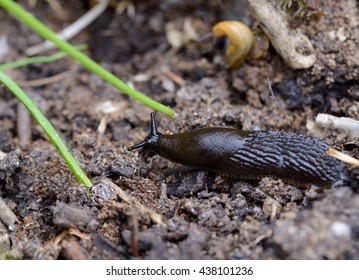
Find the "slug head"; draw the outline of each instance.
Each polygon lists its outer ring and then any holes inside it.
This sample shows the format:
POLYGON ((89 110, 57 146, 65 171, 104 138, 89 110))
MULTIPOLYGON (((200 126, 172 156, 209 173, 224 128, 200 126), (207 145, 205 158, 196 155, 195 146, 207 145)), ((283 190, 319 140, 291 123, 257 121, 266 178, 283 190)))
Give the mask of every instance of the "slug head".
POLYGON ((131 151, 135 149, 141 148, 139 152, 139 154, 141 154, 145 151, 149 149, 151 149, 157 145, 158 138, 161 134, 157 131, 157 128, 155 118, 155 114, 153 111, 151 114, 151 131, 149 135, 141 142, 133 146, 128 148, 128 151, 131 151))

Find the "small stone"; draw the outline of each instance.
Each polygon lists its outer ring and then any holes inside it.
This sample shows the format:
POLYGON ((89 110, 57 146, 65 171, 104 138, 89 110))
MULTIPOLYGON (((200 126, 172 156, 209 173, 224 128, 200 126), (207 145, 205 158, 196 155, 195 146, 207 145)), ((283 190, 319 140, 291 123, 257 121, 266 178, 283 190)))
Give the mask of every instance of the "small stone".
POLYGON ((87 226, 91 221, 92 219, 91 215, 88 210, 81 209, 71 206, 57 200, 56 206, 52 208, 53 214, 53 223, 57 226, 63 228, 76 228, 81 230, 85 230, 87 226))
POLYGON ((274 220, 275 216, 280 213, 282 209, 282 207, 279 203, 279 202, 268 196, 267 196, 263 203, 263 211, 265 215, 271 218, 271 220, 274 220))
POLYGON ((181 208, 183 209, 186 214, 192 217, 198 217, 198 216, 200 213, 199 209, 191 200, 187 200, 182 206, 181 208))
POLYGON ((349 225, 345 223, 341 222, 334 222, 331 226, 330 228, 334 235, 338 237, 350 238, 351 234, 351 230, 349 225))

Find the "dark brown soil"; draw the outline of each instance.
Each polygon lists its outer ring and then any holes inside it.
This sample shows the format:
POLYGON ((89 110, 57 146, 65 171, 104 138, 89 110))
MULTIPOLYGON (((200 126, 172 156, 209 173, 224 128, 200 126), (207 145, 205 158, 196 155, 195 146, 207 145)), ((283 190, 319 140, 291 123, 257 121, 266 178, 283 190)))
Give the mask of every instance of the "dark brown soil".
MULTIPOLYGON (((350 184, 317 192, 312 189, 305 190, 271 178, 254 181, 232 180, 201 171, 188 170, 159 156, 148 154, 143 156, 127 151, 128 147, 141 141, 149 132, 150 109, 121 93, 70 59, 66 58, 50 64, 36 64, 6 72, 21 85, 25 81, 46 78, 74 68, 74 74, 63 80, 45 85, 24 88, 39 106, 63 138, 94 184, 91 195, 77 182, 62 159, 36 123, 31 119, 30 143, 23 143, 25 131, 19 128, 20 109, 17 101, 7 89, 0 87, 0 148, 9 163, 0 170, 0 194, 21 221, 10 235, 11 242, 5 243, 5 253, 0 252, 0 256, 36 259, 359 259, 359 209, 358 180, 353 179, 350 184), (281 210, 271 219, 263 205, 271 200, 281 210), (106 125, 104 134, 98 130, 100 123, 106 125)), ((87 53, 107 69, 145 94, 176 110, 176 119, 156 113, 159 129, 162 133, 176 133, 209 126, 225 126, 248 130, 281 130, 309 134, 306 124, 322 112, 359 120, 359 18, 357 1, 325 1, 326 16, 310 19, 299 27, 311 38, 318 60, 311 69, 292 71, 271 48, 265 58, 247 62, 238 69, 229 70, 224 63, 222 43, 208 40, 198 43, 190 42, 176 51, 166 42, 165 27, 172 20, 180 29, 185 19, 190 19, 200 35, 205 35, 216 22, 226 19, 243 19, 247 13, 240 12, 231 1, 207 1, 204 5, 194 1, 134 1, 135 13, 132 17, 125 12, 117 15, 112 7, 71 42, 75 44, 89 42, 90 49, 87 53), (269 93, 268 78, 272 85, 274 96, 269 93)), ((10 50, 3 62, 20 59, 27 48, 42 41, 31 31, 0 8, 0 35, 8 40, 10 50)), ((86 8, 79 2, 63 5, 67 17, 63 18, 49 7, 45 1, 39 1, 38 7, 25 7, 53 29, 57 31, 83 14, 86 8)), ((348 139, 340 132, 333 130, 323 136, 315 135, 342 152, 348 139)), ((351 147, 350 155, 358 155, 358 146, 351 147)), ((2 224, 0 236, 8 233, 2 224)))

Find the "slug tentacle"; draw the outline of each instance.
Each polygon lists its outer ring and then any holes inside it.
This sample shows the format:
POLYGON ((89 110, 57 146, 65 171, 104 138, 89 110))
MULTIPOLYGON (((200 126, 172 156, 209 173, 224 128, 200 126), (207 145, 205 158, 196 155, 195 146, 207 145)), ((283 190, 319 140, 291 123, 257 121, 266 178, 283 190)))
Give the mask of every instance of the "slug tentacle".
POLYGON ((149 149, 152 147, 157 145, 158 138, 160 135, 160 134, 157 129, 155 117, 155 115, 153 111, 151 114, 151 130, 150 134, 146 137, 144 141, 140 142, 140 143, 128 148, 128 151, 131 151, 138 148, 142 148, 141 149, 139 152, 139 154, 141 154, 148 149, 149 149))
POLYGON ((318 186, 330 186, 334 183, 346 177, 346 169, 342 163, 327 154, 330 146, 322 141, 311 137, 290 132, 272 131, 243 131, 231 128, 220 127, 204 128, 182 133, 170 135, 162 134, 157 131, 154 113, 151 113, 151 131, 144 141, 129 148, 129 152, 140 147, 140 154, 148 149, 170 160, 202 170, 210 171, 233 178, 250 179, 258 179, 268 176, 282 179, 286 182, 300 186, 314 184, 318 186))

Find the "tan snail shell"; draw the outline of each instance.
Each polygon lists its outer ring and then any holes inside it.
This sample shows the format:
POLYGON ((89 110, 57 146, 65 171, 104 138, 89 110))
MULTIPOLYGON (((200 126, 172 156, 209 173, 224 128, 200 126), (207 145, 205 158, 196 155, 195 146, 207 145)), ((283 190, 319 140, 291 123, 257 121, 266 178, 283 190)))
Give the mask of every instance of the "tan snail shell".
POLYGON ((244 24, 238 21, 222 21, 213 26, 212 30, 213 36, 218 37, 227 36, 231 43, 227 48, 225 56, 227 64, 232 68, 238 67, 246 58, 250 52, 254 43, 254 37, 251 30, 244 24))

